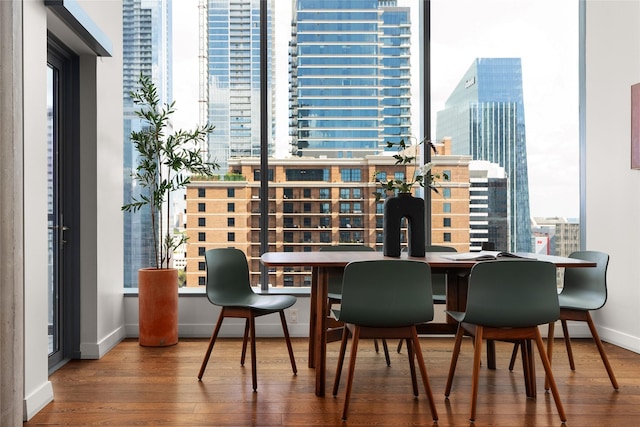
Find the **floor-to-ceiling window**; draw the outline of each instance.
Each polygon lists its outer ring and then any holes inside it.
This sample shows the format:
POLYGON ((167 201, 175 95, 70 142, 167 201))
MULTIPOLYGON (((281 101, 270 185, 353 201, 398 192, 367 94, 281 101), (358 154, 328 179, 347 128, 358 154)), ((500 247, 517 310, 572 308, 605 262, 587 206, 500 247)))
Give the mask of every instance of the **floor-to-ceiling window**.
POLYGON ((579 97, 579 2, 484 0, 433 0, 429 2, 430 103, 431 135, 437 141, 448 139, 452 155, 470 155, 468 189, 452 188, 447 197, 454 209, 447 213, 434 204, 434 217, 443 218, 434 225, 433 237, 448 232, 456 232, 459 227, 468 228, 470 249, 480 249, 484 243, 494 244, 498 250, 515 250, 564 255, 579 248, 579 97), (469 201, 461 211, 455 208, 463 197, 469 201))
MULTIPOLYGON (((554 5, 550 15, 548 1, 515 2, 486 0, 381 1, 373 0, 333 1, 296 0, 280 2, 240 0, 229 2, 199 1, 198 54, 200 61, 198 103, 202 117, 228 117, 211 136, 218 148, 227 143, 227 166, 217 181, 197 182, 187 192, 186 226, 190 239, 186 253, 186 284, 195 287, 204 283, 201 255, 210 247, 231 246, 243 249, 249 258, 254 286, 261 282, 259 255, 263 250, 314 251, 327 244, 362 244, 382 249, 382 206, 372 201, 377 179, 404 175, 379 163, 386 141, 430 139, 438 149, 430 158, 447 179, 439 181, 439 191, 423 194, 429 203, 430 243, 452 245, 461 252, 486 248, 566 254, 579 247, 578 191, 578 1, 554 5), (242 142, 253 148, 262 135, 255 130, 268 134, 261 152, 269 152, 267 171, 256 153, 239 154, 242 142), (266 32, 260 33, 259 7, 266 9, 266 32), (268 193, 262 193, 261 180, 268 181, 268 193), (259 69, 260 54, 267 56, 259 69), (267 48, 261 53, 262 36, 267 48), (222 100, 229 104, 222 113, 222 100)), ((271 271, 266 281, 272 286, 306 287, 310 282, 310 271, 271 271)), ((181 106, 182 87, 176 85, 175 96, 181 106)), ((197 6, 194 1, 173 5, 177 8, 197 6)), ((175 20, 176 29, 184 22, 175 20)))

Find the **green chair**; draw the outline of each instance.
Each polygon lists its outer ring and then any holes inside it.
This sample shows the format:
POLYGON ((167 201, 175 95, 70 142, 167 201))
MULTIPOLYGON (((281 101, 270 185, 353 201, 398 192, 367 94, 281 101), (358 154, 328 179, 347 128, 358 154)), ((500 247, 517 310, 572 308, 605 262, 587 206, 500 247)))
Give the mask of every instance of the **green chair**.
MULTIPOLYGON (((530 340, 534 340, 538 349, 560 418, 565 423, 566 418, 542 339, 538 329, 538 325, 554 322, 560 317, 556 283, 556 267, 552 263, 534 260, 508 260, 481 262, 475 265, 470 272, 466 312, 447 311, 447 313, 459 322, 445 392, 447 399, 450 393, 462 339, 465 333, 474 337, 474 348, 470 420, 474 421, 476 416, 477 398, 482 345, 484 339, 518 342, 524 342, 523 348, 529 348, 530 340)), ((528 396, 535 397, 533 354, 529 351, 523 359, 525 382, 528 396)))
POLYGON ((336 317, 345 324, 347 329, 343 333, 332 395, 337 396, 348 336, 352 335, 352 342, 344 406, 342 418, 346 421, 352 388, 359 338, 395 338, 406 339, 414 396, 419 395, 414 362, 416 355, 433 420, 437 420, 437 413, 415 325, 433 320, 434 313, 432 299, 430 266, 424 262, 408 260, 376 260, 374 261, 360 261, 349 263, 344 270, 341 306, 340 310, 334 310, 336 317))
MULTIPOLYGON (((335 304, 340 302, 342 289, 342 273, 341 269, 336 269, 336 271, 331 271, 328 280, 328 294, 329 300, 335 304)), ((372 252, 376 250, 370 246, 360 245, 339 244, 339 245, 324 246, 320 247, 320 251, 357 251, 372 252)))
MULTIPOLYGON (((434 304, 442 305, 446 304, 446 286, 447 278, 446 274, 440 273, 432 273, 432 280, 433 300, 434 304)), ((447 252, 449 253, 458 251, 454 247, 439 245, 425 245, 425 252, 447 252)), ((398 343, 397 352, 400 353, 402 348, 402 340, 398 343)))
MULTIPOLYGON (((331 316, 331 310, 333 305, 340 304, 341 299, 343 272, 343 268, 337 268, 329 270, 328 285, 328 289, 327 338, 327 342, 334 342, 340 340, 345 326, 331 316)), ((360 245, 338 244, 340 245, 322 246, 319 251, 356 251, 373 252, 375 249, 369 246, 360 245)), ((390 367, 390 357, 386 340, 383 340, 382 342, 386 363, 390 367)), ((379 353, 379 345, 377 339, 374 340, 375 351, 379 353)))
MULTIPOLYGON (((566 349, 571 370, 576 370, 570 340, 567 321, 582 321, 587 323, 613 387, 618 390, 618 384, 590 314, 590 310, 597 310, 605 305, 607 297, 607 284, 606 279, 609 257, 606 253, 594 251, 579 251, 570 253, 569 257, 595 262, 597 267, 591 268, 577 268, 565 269, 563 288, 559 295, 560 317, 566 349)), ((552 322, 549 326, 547 350, 551 361, 555 326, 552 322)), ((513 369, 518 347, 516 344, 509 367, 513 369)))
POLYGON ((206 367, 224 318, 246 318, 241 359, 241 365, 244 365, 248 338, 251 342, 252 382, 254 392, 257 388, 255 332, 255 318, 261 316, 274 313, 279 313, 293 373, 297 373, 295 361, 284 313, 284 309, 291 307, 296 301, 295 296, 285 295, 260 295, 253 292, 250 285, 248 264, 244 253, 238 249, 230 248, 210 249, 205 252, 207 271, 206 292, 209 300, 212 304, 222 307, 198 376, 198 380, 202 379, 206 367))
MULTIPOLYGON (((433 298, 434 304, 446 304, 446 283, 447 279, 446 274, 438 273, 433 273, 432 276, 432 280, 433 298)), ((425 252, 447 252, 449 253, 458 251, 454 247, 438 245, 426 245, 425 252)))

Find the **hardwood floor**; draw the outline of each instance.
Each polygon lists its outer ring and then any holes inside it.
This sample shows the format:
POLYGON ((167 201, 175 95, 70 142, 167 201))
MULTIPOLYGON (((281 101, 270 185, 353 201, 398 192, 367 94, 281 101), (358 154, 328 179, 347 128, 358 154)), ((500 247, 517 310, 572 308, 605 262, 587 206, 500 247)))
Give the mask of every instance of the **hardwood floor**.
MULTIPOLYGON (((208 341, 204 339, 182 339, 175 347, 147 348, 139 346, 137 340, 125 340, 100 360, 78 360, 70 362, 51 376, 55 400, 24 425, 197 426, 416 426, 434 425, 421 383, 419 398, 413 398, 405 346, 401 355, 392 350, 391 366, 387 367, 383 354, 376 354, 372 345, 364 340, 360 345, 348 421, 341 420, 346 374, 344 370, 338 397, 330 396, 339 343, 328 344, 328 396, 321 398, 314 395, 314 371, 307 367, 307 339, 294 339, 294 350, 298 367, 297 377, 292 374, 285 344, 282 339, 259 339, 257 343, 258 365, 258 391, 252 392, 250 359, 240 368, 241 341, 237 339, 220 339, 215 346, 202 382, 196 379, 208 341)), ((558 340, 554 346, 553 370, 568 419, 567 426, 640 426, 640 355, 609 344, 605 347, 620 385, 619 391, 613 390, 594 344, 589 340, 572 340, 577 371, 570 371, 562 342, 558 340)), ((520 359, 512 373, 508 369, 512 344, 497 343, 497 370, 481 369, 476 426, 557 426, 561 423, 550 393, 544 393, 543 367, 537 357, 537 399, 526 399, 520 359)), ((446 400, 443 395, 454 339, 423 337, 421 343, 439 416, 438 426, 469 426, 472 344, 467 338, 463 343, 450 398, 446 400)))

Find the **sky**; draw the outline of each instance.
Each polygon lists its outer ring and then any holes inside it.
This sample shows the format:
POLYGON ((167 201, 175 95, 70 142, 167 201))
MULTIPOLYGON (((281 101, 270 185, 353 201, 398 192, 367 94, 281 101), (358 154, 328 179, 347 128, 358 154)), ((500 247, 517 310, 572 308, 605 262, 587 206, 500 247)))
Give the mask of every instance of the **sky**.
MULTIPOLYGON (((520 57, 522 61, 531 216, 550 216, 579 217, 578 120, 578 1, 563 0, 431 0, 431 16, 432 122, 435 126, 435 112, 445 107, 444 103, 475 58, 486 57, 520 57)), ((190 128, 198 124, 198 0, 173 0, 173 92, 177 107, 175 122, 177 127, 190 128)), ((276 39, 276 87, 288 87, 288 42, 290 33, 291 3, 286 0, 277 0, 275 17, 276 39)), ((276 98, 276 138, 279 144, 278 154, 285 154, 288 146, 288 106, 287 91, 277 90, 284 95, 276 98)), ((418 2, 414 0, 399 0, 399 5, 412 7, 412 23, 417 29, 419 22, 418 2)), ((418 57, 419 41, 415 30, 412 42, 412 57, 418 57)), ((417 69, 413 72, 413 87, 418 88, 420 75, 417 69)), ((419 99, 415 88, 414 114, 418 114, 419 99)), ((422 131, 414 125, 414 133, 422 131)))

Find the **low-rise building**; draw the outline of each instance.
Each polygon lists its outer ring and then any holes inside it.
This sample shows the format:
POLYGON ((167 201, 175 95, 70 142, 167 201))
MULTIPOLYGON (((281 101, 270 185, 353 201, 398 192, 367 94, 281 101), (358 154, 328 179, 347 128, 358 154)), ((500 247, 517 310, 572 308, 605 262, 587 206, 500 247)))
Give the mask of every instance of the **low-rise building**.
MULTIPOLYGON (((414 173, 414 165, 396 165, 392 155, 387 154, 355 159, 336 159, 296 157, 281 159, 269 159, 269 251, 315 251, 326 245, 345 244, 368 245, 382 252, 383 236, 383 203, 376 202, 375 193, 380 187, 374 176, 403 177, 414 173)), ((222 180, 195 180, 188 186, 186 194, 186 231, 189 238, 186 253, 186 268, 187 286, 205 285, 206 271, 203 254, 208 249, 222 247, 235 247, 247 253, 252 285, 258 286, 260 281, 260 158, 255 158, 229 159, 230 173, 222 180)), ((469 249, 469 156, 451 156, 443 146, 443 154, 433 157, 434 173, 447 173, 448 180, 438 180, 438 193, 432 192, 432 244, 454 245, 461 252, 469 249)), ((269 271, 270 286, 309 286, 311 282, 311 270, 292 269, 285 271, 269 271)), ((424 194, 418 186, 415 193, 418 197, 424 194)))

